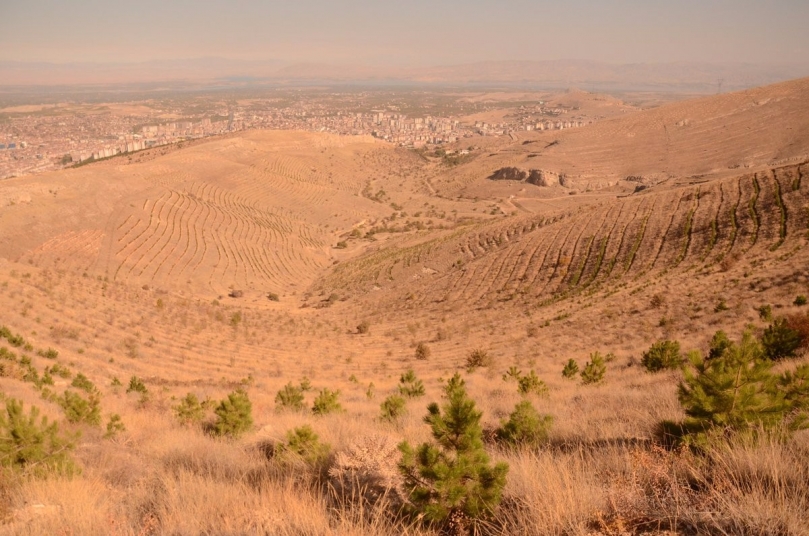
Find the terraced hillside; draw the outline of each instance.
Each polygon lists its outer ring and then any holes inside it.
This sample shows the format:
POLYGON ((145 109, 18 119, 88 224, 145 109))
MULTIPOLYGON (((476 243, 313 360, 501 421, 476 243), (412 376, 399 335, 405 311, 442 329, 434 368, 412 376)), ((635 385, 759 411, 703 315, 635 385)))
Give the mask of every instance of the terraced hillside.
POLYGON ((806 162, 719 180, 664 189, 653 189, 631 196, 601 202, 598 206, 541 216, 527 216, 462 229, 401 248, 378 251, 334 268, 321 284, 327 292, 364 293, 373 290, 389 293, 388 298, 418 308, 443 303, 457 307, 486 308, 497 302, 541 303, 612 287, 647 276, 687 277, 731 263, 740 258, 761 255, 790 255, 804 242, 809 231, 809 166, 806 162))
POLYGON ((383 185, 391 192, 409 190, 410 184, 398 188, 399 177, 419 161, 408 151, 397 152, 370 139, 350 139, 301 133, 254 133, 238 138, 227 138, 178 151, 151 162, 122 164, 119 159, 58 174, 5 181, 3 185, 4 207, 0 217, 2 255, 23 263, 103 276, 115 281, 163 285, 182 283, 184 288, 221 292, 229 288, 291 293, 322 273, 334 260, 332 247, 342 234, 356 224, 377 219, 393 212, 387 205, 360 194, 381 177, 392 183, 383 185))

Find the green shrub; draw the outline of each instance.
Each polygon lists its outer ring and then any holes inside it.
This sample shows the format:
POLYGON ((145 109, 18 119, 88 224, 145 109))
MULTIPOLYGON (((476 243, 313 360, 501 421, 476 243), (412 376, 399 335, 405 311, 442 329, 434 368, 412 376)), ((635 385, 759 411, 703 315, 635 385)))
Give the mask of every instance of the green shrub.
POLYGON ((94 426, 100 426, 101 422, 101 415, 100 400, 96 394, 90 394, 87 400, 78 394, 71 391, 65 391, 62 397, 58 399, 60 405, 63 409, 67 420, 72 423, 85 423, 94 426))
POLYGON ((756 309, 759 314, 759 318, 767 322, 771 322, 773 319, 772 313, 772 309, 771 305, 762 305, 756 309))
POLYGON ((128 387, 126 391, 127 393, 134 392, 140 393, 145 395, 149 392, 142 380, 135 376, 132 376, 129 383, 128 387))
POLYGON ((72 375, 71 371, 66 367, 58 363, 56 363, 50 367, 46 367, 45 371, 53 375, 58 376, 64 379, 70 378, 72 375))
POLYGON ((43 374, 42 378, 41 379, 41 384, 44 385, 48 385, 53 386, 54 382, 53 378, 47 369, 46 369, 43 374))
POLYGON ((281 411, 302 411, 304 408, 304 395, 303 390, 300 386, 296 386, 289 381, 282 389, 278 391, 275 398, 276 410, 281 411))
POLYGON ((404 397, 395 394, 387 397, 382 403, 380 407, 381 411, 380 420, 388 422, 395 422, 406 413, 406 401, 404 397))
POLYGON ((539 379, 533 369, 526 375, 518 378, 518 390, 520 394, 525 395, 533 394, 539 396, 548 396, 548 387, 543 381, 539 379))
POLYGON ((502 377, 503 381, 518 381, 522 374, 520 370, 515 366, 511 366, 502 377))
POLYGON ((86 376, 79 372, 74 378, 71 384, 71 386, 82 390, 89 393, 95 392, 96 388, 92 381, 89 380, 86 376))
POLYGON ((500 502, 509 466, 504 463, 491 464, 489 457, 484 448, 480 421, 483 414, 476 409, 475 402, 467 395, 464 381, 456 373, 444 388, 446 401, 441 409, 437 403, 430 403, 425 421, 430 425, 435 443, 424 443, 415 448, 405 441, 398 446, 403 455, 399 467, 404 479, 404 486, 408 499, 406 510, 430 523, 446 526, 449 519, 474 521, 491 514, 500 502))
POLYGON ((563 377, 570 379, 574 379, 579 373, 579 368, 578 364, 575 360, 571 358, 565 365, 562 372, 563 377))
POLYGON ((795 357, 796 351, 800 348, 803 341, 800 333, 789 326, 785 318, 776 318, 765 330, 761 338, 761 343, 766 357, 772 360, 777 360, 790 357, 795 357))
POLYGON ((587 362, 580 374, 583 385, 596 384, 601 382, 604 380, 606 372, 606 365, 603 358, 599 352, 595 352, 590 355, 590 361, 587 362))
POLYGON ((516 405, 514 410, 507 421, 501 421, 501 427, 496 431, 497 440, 514 445, 537 446, 547 441, 549 432, 553 422, 553 417, 549 415, 541 415, 528 400, 524 400, 516 405))
POLYGON ((57 422, 49 423, 46 417, 39 418, 39 408, 32 406, 27 416, 24 411, 23 402, 13 398, 5 399, 5 413, 0 413, 0 466, 9 468, 13 470, 38 476, 46 476, 51 473, 71 475, 79 471, 70 457, 70 453, 75 447, 74 439, 60 435, 57 422))
POLYGON ((468 371, 472 371, 480 367, 488 367, 492 365, 493 361, 491 357, 485 349, 478 348, 471 351, 466 358, 466 366, 468 371))
POLYGON ((408 369, 400 378, 398 390, 399 394, 408 398, 417 398, 425 395, 425 389, 422 381, 416 377, 414 372, 412 369, 408 369))
POLYGON ((213 430, 216 435, 222 436, 237 437, 251 428, 253 424, 252 413, 252 405, 246 392, 242 389, 237 389, 220 402, 215 411, 217 419, 213 426, 213 430))
POLYGON ((341 412, 344 410, 338 400, 340 390, 332 391, 327 388, 323 388, 313 402, 312 413, 316 415, 325 415, 330 413, 341 412))
POLYGON ((786 434, 809 427, 809 365, 802 365, 795 370, 779 375, 772 372, 773 362, 765 358, 764 349, 750 332, 746 332, 739 343, 731 345, 721 356, 706 361, 696 351, 689 356, 690 366, 685 369, 684 378, 678 389, 678 398, 686 413, 686 419, 681 423, 664 422, 660 428, 675 439, 691 444, 704 445, 711 437, 728 433, 738 433, 756 436, 761 431, 778 431, 786 434))
POLYGON ((112 414, 110 417, 106 427, 106 432, 104 436, 107 439, 111 439, 117 436, 117 434, 125 431, 126 429, 119 414, 112 414))
POLYGON ((807 297, 804 295, 798 295, 795 299, 793 303, 794 305, 799 306, 803 306, 807 304, 807 297))
POLYGON ((37 355, 49 359, 55 359, 58 357, 59 353, 58 351, 52 348, 48 348, 47 350, 41 350, 37 351, 37 355))
POLYGON ((429 358, 431 354, 431 350, 427 344, 423 342, 419 342, 415 349, 415 358, 419 360, 425 360, 429 358))
POLYGON ((683 357, 680 351, 680 347, 679 342, 666 340, 654 343, 643 355, 641 361, 642 365, 650 372, 657 372, 662 370, 679 368, 683 362, 683 357))
POLYGON ((724 331, 720 330, 714 334, 710 343, 708 359, 714 359, 720 357, 726 350, 732 346, 732 342, 724 331))
POLYGON ((310 466, 316 467, 325 465, 330 453, 330 445, 319 442, 319 437, 309 425, 304 425, 287 432, 286 437, 286 442, 280 444, 276 447, 275 456, 280 462, 285 464, 301 461, 310 466))
POLYGON ((205 414, 205 410, 195 394, 189 392, 185 397, 180 400, 179 404, 173 407, 175 416, 182 425, 189 425, 201 422, 205 414))
POLYGON ((17 348, 29 345, 27 342, 20 334, 13 334, 7 327, 3 326, 0 329, 0 338, 5 338, 11 346, 17 348))

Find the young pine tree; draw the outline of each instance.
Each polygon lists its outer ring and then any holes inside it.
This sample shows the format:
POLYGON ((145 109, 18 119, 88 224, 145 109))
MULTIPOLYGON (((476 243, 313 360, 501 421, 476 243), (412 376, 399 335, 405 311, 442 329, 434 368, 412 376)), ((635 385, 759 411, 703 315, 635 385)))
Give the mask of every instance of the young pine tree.
POLYGON ((590 361, 587 362, 580 374, 583 385, 602 383, 606 373, 606 364, 599 352, 595 352, 590 355, 590 361))
POLYGON ((475 403, 467 394, 464 381, 456 373, 445 388, 446 401, 442 407, 435 403, 429 405, 425 422, 431 426, 435 443, 424 443, 414 448, 406 441, 400 444, 399 448, 403 456, 399 466, 405 480, 405 488, 409 497, 409 506, 413 514, 423 515, 426 521, 437 524, 445 524, 449 521, 475 520, 491 513, 500 501, 508 470, 508 464, 500 463, 492 465, 483 445, 481 421, 482 413, 476 409, 475 403))
POLYGON ((200 402, 196 394, 189 392, 185 397, 180 400, 180 403, 173 407, 174 413, 177 419, 182 425, 187 426, 201 422, 205 415, 205 409, 200 402))
POLYGON ((5 404, 5 414, 0 413, 0 467, 4 467, 38 476, 47 476, 50 472, 72 474, 78 471, 69 454, 75 447, 74 440, 60 435, 57 422, 49 423, 46 417, 39 418, 39 409, 32 406, 27 416, 24 411, 23 403, 15 399, 6 399, 5 404))
POLYGON ((408 369, 405 373, 401 375, 398 390, 400 395, 409 398, 417 398, 425 395, 425 389, 422 380, 418 379, 412 369, 408 369))
POLYGON ((668 369, 675 369, 681 366, 683 361, 683 357, 680 351, 680 345, 678 341, 663 340, 655 343, 642 355, 641 364, 650 372, 657 372, 668 369))
POLYGON ((216 435, 224 435, 232 437, 237 437, 251 428, 253 423, 252 414, 252 405, 246 392, 242 389, 237 389, 222 400, 215 410, 217 418, 213 428, 216 435))
POLYGON ((275 398, 276 408, 277 411, 283 411, 287 410, 294 411, 302 411, 304 408, 304 389, 295 385, 291 382, 288 382, 282 389, 278 391, 275 398))
MULTIPOLYGON (((772 372, 773 362, 765 358, 763 347, 750 333, 746 332, 738 344, 732 344, 718 357, 706 361, 696 352, 689 356, 691 366, 685 369, 684 378, 679 387, 678 398, 685 410, 686 417, 680 429, 688 443, 703 444, 710 436, 729 432, 755 435, 760 430, 782 429, 787 433, 807 426, 807 412, 809 408, 809 366, 798 367, 795 371, 779 375, 772 372)), ((664 423, 664 427, 673 425, 664 423)))
POLYGON ((513 445, 536 446, 541 444, 547 440, 553 421, 553 417, 549 415, 541 415, 528 400, 524 400, 515 406, 514 411, 510 414, 509 419, 501 422, 501 426, 497 431, 497 439, 505 443, 513 445))
POLYGON ((570 358, 563 368, 562 374, 564 378, 570 379, 574 379, 579 372, 579 368, 578 364, 575 360, 570 358))

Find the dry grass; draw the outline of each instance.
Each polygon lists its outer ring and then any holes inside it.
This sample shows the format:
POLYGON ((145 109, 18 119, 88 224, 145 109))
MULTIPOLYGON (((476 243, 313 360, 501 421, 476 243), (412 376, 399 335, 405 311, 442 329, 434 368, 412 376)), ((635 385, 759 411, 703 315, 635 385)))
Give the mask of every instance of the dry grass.
MULTIPOLYGON (((217 140, 123 169, 89 166, 68 174, 72 190, 57 197, 36 194, 65 179, 60 174, 10 180, 7 187, 33 191, 32 203, 1 212, 0 305, 3 324, 27 338, 34 350, 11 349, 27 356, 40 372, 55 363, 89 377, 101 391, 104 421, 119 413, 127 430, 108 440, 101 429, 70 427, 83 433, 75 455, 84 472, 73 479, 30 480, 4 475, 0 485, 0 532, 11 534, 276 534, 283 535, 436 534, 395 514, 395 487, 396 442, 430 440, 423 418, 427 403, 439 400, 443 384, 476 348, 485 350, 491 361, 465 376, 470 395, 479 403, 486 431, 495 429, 521 399, 515 384, 501 378, 510 367, 535 372, 549 387, 549 396, 530 398, 538 410, 555 418, 547 446, 536 450, 488 450, 511 465, 503 504, 480 534, 808 534, 809 514, 809 438, 804 431, 785 444, 774 441, 756 446, 733 440, 700 454, 664 451, 652 443, 655 424, 684 416, 676 397, 678 372, 648 374, 637 365, 642 352, 658 339, 679 339, 684 350, 705 349, 715 329, 737 338, 746 327, 765 328, 756 308, 769 303, 777 316, 802 313, 792 300, 809 291, 805 164, 742 177, 736 172, 705 184, 666 188, 621 201, 600 194, 546 202, 541 214, 512 217, 483 215, 503 200, 437 197, 431 188, 456 193, 483 176, 480 161, 442 175, 408 151, 387 149, 369 141, 278 132, 217 140), (253 404, 254 429, 239 440, 221 440, 175 421, 171 408, 188 393, 216 401, 244 386, 253 404), (327 467, 290 466, 267 454, 288 431, 308 423, 333 452, 327 467), (338 389, 345 412, 316 418, 309 412, 278 413, 274 399, 278 390, 308 377, 307 408, 320 388, 338 389), (362 194, 368 184, 374 192, 384 188, 391 200, 448 228, 379 234, 376 241, 348 237, 352 230, 412 218, 362 194), (425 384, 426 397, 408 401, 407 414, 394 424, 379 422, 380 402, 396 391, 399 375, 410 367, 425 384), (571 357, 583 365, 593 351, 615 354, 602 385, 585 386, 560 374, 571 357), (126 199, 122 210, 87 217, 81 229, 71 223, 107 194, 126 199), (124 392, 131 376, 144 379, 149 400, 124 392), (429 344, 429 360, 414 359, 418 342, 429 344), (52 347, 60 353, 55 360, 35 352, 52 347), (778 201, 785 203, 788 221, 779 223, 778 201), (533 224, 550 215, 565 218, 538 227, 533 224), (231 288, 245 291, 242 298, 226 297, 231 288), (348 248, 334 251, 336 240, 348 240, 348 248), (29 217, 45 218, 33 229, 29 217)), ((63 413, 15 374, 0 378, 0 391, 59 420, 63 413)), ((55 377, 54 392, 67 389, 71 379, 55 377)))

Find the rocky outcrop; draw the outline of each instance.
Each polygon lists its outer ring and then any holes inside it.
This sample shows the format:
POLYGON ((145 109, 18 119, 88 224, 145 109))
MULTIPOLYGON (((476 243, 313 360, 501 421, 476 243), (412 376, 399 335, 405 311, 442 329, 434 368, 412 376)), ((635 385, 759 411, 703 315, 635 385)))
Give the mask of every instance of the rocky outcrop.
POLYGON ((495 171, 492 175, 487 178, 490 180, 507 180, 524 182, 529 176, 528 172, 515 167, 505 167, 495 171))
POLYGON ((563 185, 564 176, 550 171, 535 169, 524 170, 516 167, 505 167, 495 171, 495 172, 487 178, 490 180, 507 180, 527 183, 542 187, 549 187, 559 185, 563 185))

